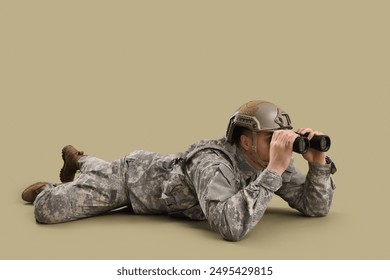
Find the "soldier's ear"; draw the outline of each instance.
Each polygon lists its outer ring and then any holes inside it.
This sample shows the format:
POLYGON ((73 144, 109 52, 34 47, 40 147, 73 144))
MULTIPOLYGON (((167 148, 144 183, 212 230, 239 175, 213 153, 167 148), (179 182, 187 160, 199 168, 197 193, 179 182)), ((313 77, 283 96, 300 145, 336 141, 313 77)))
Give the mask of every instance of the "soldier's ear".
POLYGON ((251 149, 252 145, 252 141, 251 137, 246 136, 248 135, 242 134, 240 137, 240 144, 242 148, 246 151, 249 151, 251 149))

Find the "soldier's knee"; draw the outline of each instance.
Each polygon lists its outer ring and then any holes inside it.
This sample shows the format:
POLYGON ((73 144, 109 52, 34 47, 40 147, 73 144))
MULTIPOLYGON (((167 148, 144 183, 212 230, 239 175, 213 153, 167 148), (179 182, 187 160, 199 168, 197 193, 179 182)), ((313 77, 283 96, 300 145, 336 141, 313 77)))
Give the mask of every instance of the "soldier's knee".
POLYGON ((35 219, 37 223, 44 224, 49 224, 53 223, 53 222, 50 217, 50 216, 46 214, 44 210, 40 207, 35 206, 34 211, 35 219))
POLYGON ((69 217, 65 216, 66 215, 53 214, 53 213, 49 211, 44 211, 46 210, 42 209, 36 207, 34 211, 35 217, 36 222, 42 224, 53 224, 62 223, 70 221, 69 217))
POLYGON ((65 211, 61 211, 61 209, 55 208, 52 207, 51 203, 48 203, 50 202, 43 200, 41 200, 37 202, 39 203, 34 203, 34 213, 36 222, 42 224, 50 224, 61 223, 67 221, 68 217, 69 216, 65 215, 65 211))

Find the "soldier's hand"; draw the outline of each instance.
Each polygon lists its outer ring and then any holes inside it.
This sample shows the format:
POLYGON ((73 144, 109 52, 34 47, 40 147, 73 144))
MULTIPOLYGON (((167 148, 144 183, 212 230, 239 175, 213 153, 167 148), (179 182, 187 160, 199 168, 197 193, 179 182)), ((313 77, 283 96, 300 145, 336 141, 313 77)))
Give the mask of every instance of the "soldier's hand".
POLYGON ((270 145, 270 158, 269 163, 267 168, 274 171, 280 175, 285 171, 289 164, 291 160, 292 156, 292 151, 294 140, 299 136, 291 130, 278 130, 273 133, 272 139, 270 145))

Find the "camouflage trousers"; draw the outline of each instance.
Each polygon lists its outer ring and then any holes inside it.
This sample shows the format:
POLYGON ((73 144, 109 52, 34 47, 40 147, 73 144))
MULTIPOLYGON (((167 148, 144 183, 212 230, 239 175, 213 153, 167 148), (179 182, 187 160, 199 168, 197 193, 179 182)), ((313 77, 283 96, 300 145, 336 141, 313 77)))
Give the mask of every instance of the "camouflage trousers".
POLYGON ((49 224, 65 222, 93 216, 99 215, 124 206, 130 206, 130 201, 127 186, 126 188, 125 177, 127 167, 125 159, 117 160, 111 163, 105 161, 91 156, 85 156, 79 159, 80 167, 80 175, 72 182, 55 185, 50 183, 38 196, 34 202, 34 213, 37 222, 49 224))

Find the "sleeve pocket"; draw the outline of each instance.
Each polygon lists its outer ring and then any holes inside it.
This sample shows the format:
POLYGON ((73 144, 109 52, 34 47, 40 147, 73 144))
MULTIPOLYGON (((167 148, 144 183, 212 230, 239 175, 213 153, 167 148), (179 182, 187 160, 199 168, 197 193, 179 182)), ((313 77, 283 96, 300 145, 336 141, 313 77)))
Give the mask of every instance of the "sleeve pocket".
POLYGON ((229 168, 224 165, 220 165, 216 171, 215 175, 207 187, 208 191, 207 190, 206 200, 213 201, 223 201, 229 198, 235 194, 237 190, 234 184, 234 174, 229 168))

